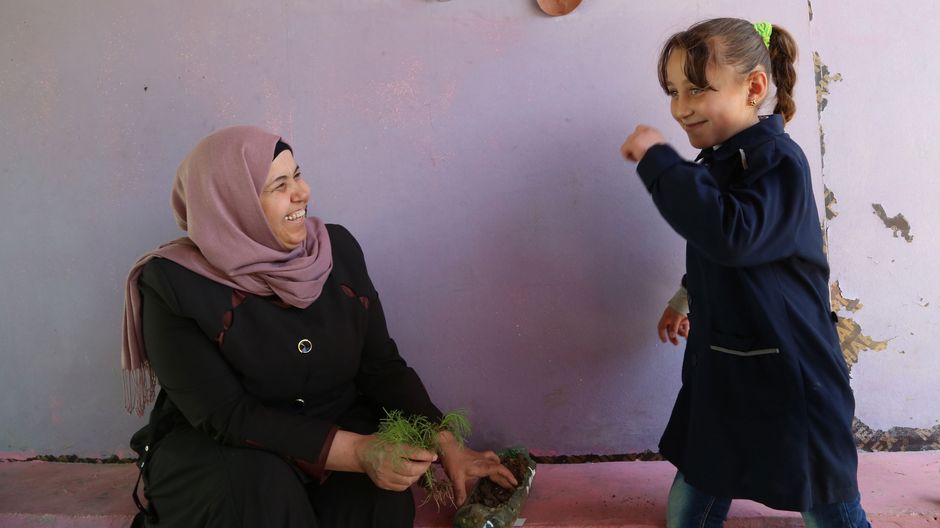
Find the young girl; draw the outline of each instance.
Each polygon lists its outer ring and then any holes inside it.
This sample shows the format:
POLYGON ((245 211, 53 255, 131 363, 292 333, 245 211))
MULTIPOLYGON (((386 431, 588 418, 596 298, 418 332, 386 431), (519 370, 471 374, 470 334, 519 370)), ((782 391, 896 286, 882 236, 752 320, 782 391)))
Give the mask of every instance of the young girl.
MULTIPOLYGON (((808 526, 868 526, 856 481, 857 455, 851 430, 854 401, 828 301, 828 271, 807 160, 799 146, 783 131, 784 124, 796 113, 792 93, 795 77, 796 44, 784 29, 733 18, 703 21, 667 39, 659 59, 659 82, 671 100, 671 112, 695 147, 702 149, 695 163, 682 159, 657 130, 641 124, 621 147, 625 159, 638 162, 637 171, 663 217, 688 243, 684 284, 689 295, 688 338, 682 370, 682 386, 659 448, 678 469, 669 497, 667 520, 670 527, 722 525, 733 498, 751 499, 777 509, 801 511, 808 526), (761 117, 760 107, 772 103, 773 115, 761 117)), ((677 326, 674 317, 669 327, 671 338, 677 326)))

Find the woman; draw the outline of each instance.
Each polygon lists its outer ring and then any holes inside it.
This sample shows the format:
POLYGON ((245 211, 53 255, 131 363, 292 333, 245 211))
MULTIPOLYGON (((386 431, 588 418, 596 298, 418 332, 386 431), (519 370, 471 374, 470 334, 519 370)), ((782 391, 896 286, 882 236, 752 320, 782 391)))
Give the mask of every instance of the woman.
MULTIPOLYGON (((360 247, 348 231, 306 215, 310 192, 288 146, 277 136, 252 126, 221 129, 202 140, 180 165, 170 199, 178 224, 188 234, 143 256, 132 269, 127 282, 123 358, 128 409, 142 414, 158 380, 162 388, 147 426, 134 435, 132 446, 139 452, 147 502, 134 525, 221 527, 242 526, 412 526, 414 516, 413 498, 407 490, 438 456, 417 448, 401 459, 384 450, 373 437, 382 408, 441 418, 416 373, 403 361, 387 331, 381 304, 368 275, 360 247)), ((487 476, 506 487, 517 481, 492 452, 481 453, 459 446, 451 434, 443 431, 441 462, 453 485, 457 502, 465 500, 467 478, 487 476)))

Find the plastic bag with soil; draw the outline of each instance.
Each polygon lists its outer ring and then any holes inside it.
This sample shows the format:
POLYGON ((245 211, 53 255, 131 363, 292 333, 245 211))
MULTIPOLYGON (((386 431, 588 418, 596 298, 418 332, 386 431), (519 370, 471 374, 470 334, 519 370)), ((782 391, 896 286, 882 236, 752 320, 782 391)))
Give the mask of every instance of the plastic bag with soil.
POLYGON ((473 488, 466 503, 455 513, 454 528, 508 528, 513 526, 529 493, 535 474, 536 464, 525 447, 514 447, 498 452, 501 461, 514 475, 519 485, 513 490, 507 490, 487 478, 480 479, 473 488))

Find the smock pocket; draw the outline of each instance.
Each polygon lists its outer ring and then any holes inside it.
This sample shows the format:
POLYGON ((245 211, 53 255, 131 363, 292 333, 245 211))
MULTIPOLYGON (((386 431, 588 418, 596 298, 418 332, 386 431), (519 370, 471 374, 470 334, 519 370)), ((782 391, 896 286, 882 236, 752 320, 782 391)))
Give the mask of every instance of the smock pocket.
POLYGON ((743 357, 752 357, 780 353, 779 347, 767 340, 754 337, 733 335, 716 332, 712 332, 710 348, 713 351, 726 354, 743 357))
POLYGON ((764 418, 780 414, 786 408, 788 397, 787 388, 793 373, 787 357, 781 351, 778 344, 772 340, 755 336, 745 336, 712 332, 708 361, 713 382, 712 394, 723 414, 730 420, 764 418))

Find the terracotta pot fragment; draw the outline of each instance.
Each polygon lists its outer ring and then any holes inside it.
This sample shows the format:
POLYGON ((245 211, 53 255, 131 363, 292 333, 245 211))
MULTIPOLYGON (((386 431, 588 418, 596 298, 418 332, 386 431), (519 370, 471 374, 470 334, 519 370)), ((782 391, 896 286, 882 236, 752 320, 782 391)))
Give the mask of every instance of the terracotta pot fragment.
POLYGON ((578 7, 582 0, 536 0, 539 6, 543 12, 551 16, 560 16, 568 14, 578 7))

